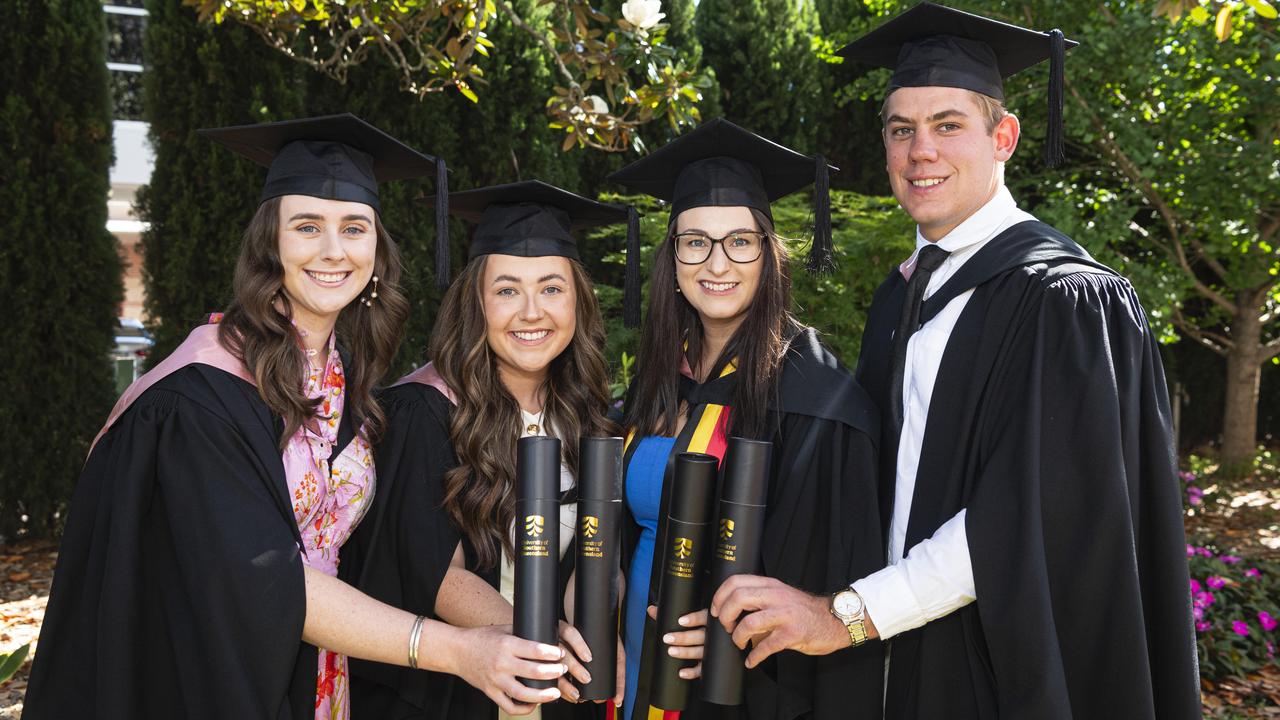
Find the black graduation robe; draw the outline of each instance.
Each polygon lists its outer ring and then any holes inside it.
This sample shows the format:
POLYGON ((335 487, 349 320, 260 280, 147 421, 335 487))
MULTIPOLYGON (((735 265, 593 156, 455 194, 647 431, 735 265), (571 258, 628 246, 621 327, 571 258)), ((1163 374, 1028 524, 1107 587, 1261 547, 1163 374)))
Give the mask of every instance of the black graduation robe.
MULTIPOLYGON (((437 388, 417 382, 408 382, 386 389, 380 398, 387 417, 387 430, 374 449, 378 472, 378 490, 368 514, 344 547, 339 577, 375 598, 408 611, 437 619, 435 608, 437 594, 458 543, 462 542, 468 568, 499 589, 498 568, 479 571, 477 558, 444 509, 444 474, 458 463, 449 436, 452 403, 437 388)), ((485 694, 456 676, 354 659, 350 659, 353 720, 396 720, 412 718, 493 720, 499 709, 485 694)), ((563 700, 541 706, 543 717, 551 720, 573 714, 575 706, 563 700)), ((573 566, 574 550, 571 546, 559 568, 562 594, 573 566)), ((576 502, 576 494, 572 489, 561 498, 562 503, 576 502)))
MULTIPOLYGON (((830 594, 884 565, 884 555, 877 504, 876 465, 879 422, 875 405, 840 362, 822 345, 813 329, 804 329, 792 339, 780 378, 777 402, 769 414, 774 424, 772 464, 762 547, 761 573, 811 593, 830 594)), ((699 681, 694 681, 689 705, 680 718, 718 717, 764 719, 878 717, 884 677, 881 645, 875 641, 818 658, 784 650, 748 672, 744 706, 726 707, 699 701, 699 681)), ((732 368, 717 368, 702 385, 684 377, 679 394, 688 407, 688 418, 672 449, 664 482, 656 547, 663 548, 675 456, 682 452, 724 454, 722 411, 731 402, 735 379, 732 368)), ((647 619, 633 720, 647 720, 650 662, 660 648, 653 619, 647 619)), ((624 558, 630 558, 641 531, 632 519, 627 525, 624 558)), ((627 468, 640 439, 630 439, 623 466, 627 468)), ((661 552, 655 552, 652 579, 661 579, 661 552)), ((660 583, 650 581, 649 604, 657 604, 660 583)), ((707 587, 708 603, 716 588, 707 587)))
MULTIPOLYGON (((974 288, 944 351, 928 415, 906 538, 909 550, 964 508, 977 602, 892 639, 885 718, 1161 718, 1198 718, 1201 714, 1182 519, 1166 386, 1156 342, 1130 282, 1092 260, 1082 248, 1046 224, 1030 221, 1011 227, 980 250, 921 308, 924 323, 960 292, 974 288)), ((858 378, 882 404, 887 403, 891 340, 905 295, 905 283, 896 269, 877 291, 864 335, 858 378)), ((893 497, 896 440, 885 435, 881 492, 893 497)))
POLYGON ((24 707, 26 720, 81 718, 155 719, 190 718, 261 718, 305 720, 313 719, 317 676, 317 649, 301 640, 306 604, 300 534, 292 512, 278 441, 284 425, 270 413, 253 385, 223 370, 193 363, 161 379, 128 408, 91 451, 74 492, 24 707))

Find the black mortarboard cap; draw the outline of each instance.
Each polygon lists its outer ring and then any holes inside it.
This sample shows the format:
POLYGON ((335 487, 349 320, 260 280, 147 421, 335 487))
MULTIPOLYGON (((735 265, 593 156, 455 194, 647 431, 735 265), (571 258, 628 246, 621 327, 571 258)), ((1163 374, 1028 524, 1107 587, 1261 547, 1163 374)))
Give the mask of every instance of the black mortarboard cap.
MULTIPOLYGON (((259 201, 292 194, 368 204, 380 213, 378 183, 415 178, 435 173, 437 182, 437 213, 447 216, 447 167, 442 159, 420 153, 354 115, 348 113, 278 122, 198 130, 201 135, 269 169, 259 201)), ((437 233, 447 245, 447 223, 437 219, 437 233)))
POLYGON ((821 155, 812 158, 773 142, 718 117, 608 176, 610 180, 671 203, 671 219, 689 208, 709 206, 744 206, 760 211, 772 220, 770 203, 815 182, 814 219, 814 238, 809 260, 809 269, 817 271, 830 270, 833 260, 831 237, 828 173, 833 170, 821 155))
MULTIPOLYGON (((451 193, 449 200, 450 211, 455 215, 476 225, 469 247, 468 259, 489 254, 503 254, 527 257, 560 256, 580 260, 574 231, 624 222, 628 222, 626 287, 624 314, 628 327, 639 325, 638 219, 633 208, 621 205, 599 202, 537 180, 532 180, 451 193), (637 282, 630 282, 634 274, 637 282)), ((437 277, 448 277, 449 259, 446 254, 437 268, 437 277)))
POLYGON ((862 64, 893 69, 888 91, 908 87, 942 86, 971 90, 999 100, 1004 100, 1003 79, 1048 59, 1050 63, 1049 105, 1045 161, 1050 167, 1058 165, 1063 157, 1062 102, 1065 51, 1079 45, 1076 41, 1067 40, 1059 30, 1039 32, 928 2, 922 2, 839 50, 839 55, 862 64))

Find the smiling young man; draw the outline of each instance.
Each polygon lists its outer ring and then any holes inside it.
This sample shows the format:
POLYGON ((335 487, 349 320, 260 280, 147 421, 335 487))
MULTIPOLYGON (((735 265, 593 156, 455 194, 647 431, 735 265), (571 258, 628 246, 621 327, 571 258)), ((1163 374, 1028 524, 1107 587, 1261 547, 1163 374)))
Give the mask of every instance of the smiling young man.
POLYGON ((1050 158, 1060 142, 1061 57, 1071 44, 1059 32, 1039 33, 925 3, 890 21, 841 51, 850 59, 894 69, 882 111, 886 165, 895 197, 917 223, 916 251, 878 288, 865 331, 857 379, 880 403, 882 418, 880 498, 889 565, 828 596, 808 595, 765 578, 735 577, 715 594, 711 610, 741 644, 754 642, 750 665, 783 648, 820 655, 876 637, 888 641, 884 715, 889 718, 1193 718, 1201 715, 1169 404, 1157 345, 1132 286, 1061 233, 1021 210, 1003 183, 1004 166, 1018 146, 1020 123, 1003 109, 1002 78, 1051 57, 1050 158))

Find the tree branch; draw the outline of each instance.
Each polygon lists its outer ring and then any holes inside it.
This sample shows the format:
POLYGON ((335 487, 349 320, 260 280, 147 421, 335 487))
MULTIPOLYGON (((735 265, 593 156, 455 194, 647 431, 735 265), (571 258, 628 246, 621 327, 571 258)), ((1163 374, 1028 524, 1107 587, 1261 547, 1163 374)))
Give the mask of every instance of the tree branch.
POLYGON ((1236 346, 1230 339, 1220 334, 1200 328, 1186 319, 1182 314, 1181 308, 1175 305, 1173 309, 1173 320, 1176 327, 1198 343, 1218 354, 1225 357, 1236 346))
POLYGON ((565 65, 555 48, 545 35, 534 29, 519 16, 507 0, 496 0, 496 6, 509 16, 512 22, 519 28, 535 38, 554 61, 560 74, 565 80, 575 95, 581 96, 581 89, 575 78, 565 65))
MULTIPOLYGON (((1112 138, 1106 126, 1071 83, 1066 83, 1067 87, 1081 109, 1087 114, 1099 137, 1099 143, 1104 151, 1114 162, 1124 176, 1135 185, 1164 221, 1170 233, 1170 247, 1179 266, 1189 277, 1200 294, 1226 310, 1235 312, 1235 306, 1225 297, 1201 281, 1190 266, 1183 248, 1179 220, 1156 188, 1143 176, 1141 171, 1112 138)), ((1225 280, 1226 276, 1225 269, 1215 260, 1209 256, 1196 238, 1190 240, 1199 257, 1204 260, 1218 277, 1225 280)))
POLYGON ((1264 362, 1270 360, 1275 357, 1280 356, 1280 338, 1277 338, 1263 345, 1262 352, 1262 359, 1264 362))

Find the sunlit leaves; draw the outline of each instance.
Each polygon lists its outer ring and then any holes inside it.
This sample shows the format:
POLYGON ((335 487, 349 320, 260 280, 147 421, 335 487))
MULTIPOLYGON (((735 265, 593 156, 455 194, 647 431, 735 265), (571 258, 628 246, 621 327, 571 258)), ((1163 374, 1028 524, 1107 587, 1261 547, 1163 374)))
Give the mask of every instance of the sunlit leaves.
POLYGON ((197 9, 201 21, 220 23, 229 19, 252 27, 274 48, 344 83, 348 70, 378 54, 401 73, 403 89, 420 97, 452 88, 474 103, 483 97, 484 71, 480 63, 497 49, 483 31, 500 11, 509 14, 517 26, 536 36, 564 83, 545 105, 553 126, 565 130, 564 150, 585 146, 608 151, 640 150, 639 126, 663 118, 675 129, 697 123, 700 94, 712 84, 707 73, 681 63, 673 49, 662 44, 666 30, 658 0, 633 0, 623 5, 624 18, 614 19, 582 0, 539 0, 539 18, 518 18, 509 3, 498 0, 182 0, 197 9))

